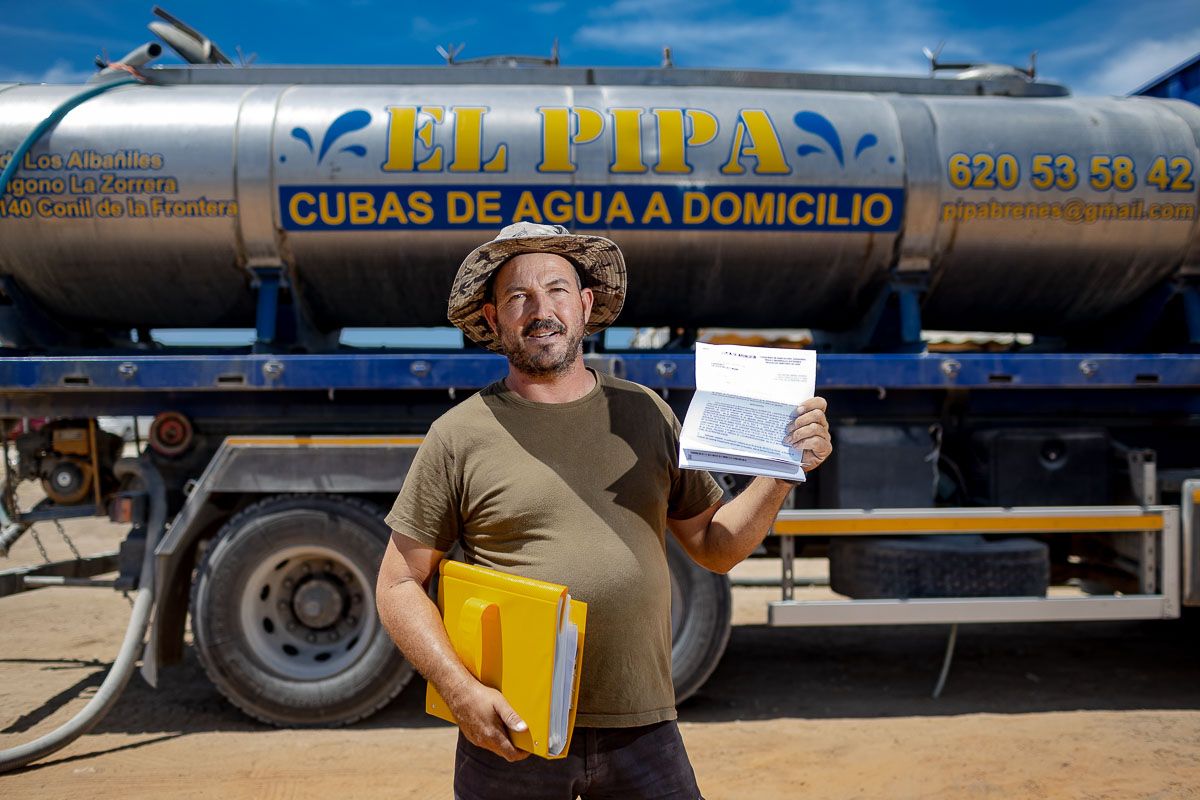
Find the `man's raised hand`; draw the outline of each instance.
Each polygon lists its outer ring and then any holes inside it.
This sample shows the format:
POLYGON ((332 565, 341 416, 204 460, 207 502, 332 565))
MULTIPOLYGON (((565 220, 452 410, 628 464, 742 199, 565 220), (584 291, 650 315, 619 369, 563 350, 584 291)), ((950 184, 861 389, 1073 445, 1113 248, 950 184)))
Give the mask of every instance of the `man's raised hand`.
POLYGON ((806 472, 810 472, 824 462, 832 452, 832 444, 828 421, 825 413, 828 406, 827 401, 821 397, 814 397, 797 406, 794 417, 785 431, 785 443, 802 452, 802 469, 806 472))

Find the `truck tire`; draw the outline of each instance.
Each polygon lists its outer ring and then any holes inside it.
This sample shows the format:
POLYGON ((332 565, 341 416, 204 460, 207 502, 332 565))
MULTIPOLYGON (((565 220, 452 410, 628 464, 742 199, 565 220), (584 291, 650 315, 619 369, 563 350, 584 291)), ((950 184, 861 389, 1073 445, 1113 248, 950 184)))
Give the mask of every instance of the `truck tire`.
POLYGON ((373 588, 389 534, 379 509, 358 499, 323 495, 272 496, 249 506, 227 521, 206 551, 191 590, 192 633, 201 664, 217 689, 238 708, 260 721, 283 727, 338 726, 365 718, 393 700, 414 674, 378 621, 373 588))
POLYGON ((977 535, 956 535, 889 539, 833 539, 829 545, 830 583, 835 592, 857 599, 983 597, 1006 597, 1045 596, 1049 580, 1049 553, 1046 544, 1029 539, 1008 539, 988 541, 977 535))
POLYGON ((668 563, 670 571, 672 596, 671 611, 672 633, 672 676, 677 702, 682 702, 699 690, 715 669, 727 645, 731 630, 732 600, 729 577, 710 572, 692 561, 673 538, 668 536, 668 563))

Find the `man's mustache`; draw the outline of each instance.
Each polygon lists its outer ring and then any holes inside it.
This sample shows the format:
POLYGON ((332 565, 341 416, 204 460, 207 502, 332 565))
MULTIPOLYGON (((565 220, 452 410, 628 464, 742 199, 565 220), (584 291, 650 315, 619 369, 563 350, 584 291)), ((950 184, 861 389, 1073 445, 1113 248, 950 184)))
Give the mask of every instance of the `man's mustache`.
POLYGON ((557 333, 566 333, 566 327, 560 323, 552 320, 534 320, 525 327, 522 332, 522 336, 530 336, 544 332, 557 333))

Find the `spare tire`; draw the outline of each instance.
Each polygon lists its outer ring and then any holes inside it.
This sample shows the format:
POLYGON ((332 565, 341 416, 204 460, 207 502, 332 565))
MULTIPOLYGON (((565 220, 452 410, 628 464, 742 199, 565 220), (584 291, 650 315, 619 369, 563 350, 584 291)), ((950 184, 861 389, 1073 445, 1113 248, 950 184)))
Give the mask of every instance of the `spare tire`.
POLYGON ((886 599, 981 597, 1044 597, 1049 583, 1049 551, 1046 544, 1031 539, 1013 538, 989 541, 978 535, 955 535, 902 538, 833 539, 829 547, 831 589, 854 599, 886 599))

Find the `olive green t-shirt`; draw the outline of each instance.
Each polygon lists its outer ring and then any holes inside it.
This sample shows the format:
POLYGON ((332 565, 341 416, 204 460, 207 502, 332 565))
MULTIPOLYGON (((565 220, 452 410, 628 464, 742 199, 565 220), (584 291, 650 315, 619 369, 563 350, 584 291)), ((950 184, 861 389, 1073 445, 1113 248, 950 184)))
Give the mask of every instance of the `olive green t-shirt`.
POLYGON ((679 422, 659 396, 642 386, 600 374, 593 390, 579 400, 555 405, 526 400, 497 381, 436 420, 421 446, 386 522, 398 533, 443 552, 461 540, 467 561, 501 571, 567 585, 571 596, 588 604, 587 634, 576 724, 589 727, 633 727, 676 718, 671 670, 670 580, 665 552, 666 520, 695 517, 719 500, 723 492, 707 472, 679 469, 677 463, 679 422))

